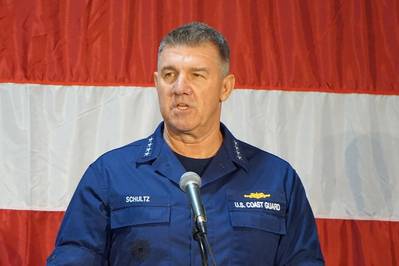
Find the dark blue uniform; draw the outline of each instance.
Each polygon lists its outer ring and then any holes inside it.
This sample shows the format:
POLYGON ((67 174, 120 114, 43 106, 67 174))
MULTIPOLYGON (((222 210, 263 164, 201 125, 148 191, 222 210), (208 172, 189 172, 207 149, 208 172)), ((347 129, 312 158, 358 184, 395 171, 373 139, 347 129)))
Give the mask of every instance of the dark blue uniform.
MULTIPOLYGON (((90 166, 82 178, 67 210, 56 241, 56 248, 48 260, 48 265, 202 265, 197 242, 192 237, 193 219, 191 209, 185 193, 179 189, 179 180, 185 170, 163 138, 163 123, 150 137, 104 154, 90 166)), ((208 237, 218 265, 323 265, 323 261, 314 218, 299 177, 288 163, 273 155, 235 139, 225 126, 220 125, 224 137, 223 144, 203 174, 202 179, 201 195, 208 218, 208 237)))

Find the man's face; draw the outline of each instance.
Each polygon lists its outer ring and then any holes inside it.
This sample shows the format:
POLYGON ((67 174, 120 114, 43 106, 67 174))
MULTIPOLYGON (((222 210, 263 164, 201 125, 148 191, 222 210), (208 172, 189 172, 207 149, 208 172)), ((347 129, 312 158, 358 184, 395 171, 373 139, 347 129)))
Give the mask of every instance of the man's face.
POLYGON ((165 47, 158 59, 158 72, 154 72, 154 79, 157 89, 161 113, 163 117, 168 130, 172 130, 175 134, 184 133, 192 133, 200 136, 207 133, 212 128, 219 125, 221 108, 221 102, 226 100, 234 86, 234 76, 230 75, 224 76, 222 72, 222 63, 217 50, 213 44, 207 43, 193 47, 187 46, 177 46, 165 47))

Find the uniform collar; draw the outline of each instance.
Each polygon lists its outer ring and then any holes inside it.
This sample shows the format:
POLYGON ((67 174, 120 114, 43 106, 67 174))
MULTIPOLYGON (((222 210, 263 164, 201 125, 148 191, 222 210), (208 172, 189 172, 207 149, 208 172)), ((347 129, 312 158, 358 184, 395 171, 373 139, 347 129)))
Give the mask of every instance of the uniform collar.
POLYGON ((185 171, 185 170, 178 159, 165 141, 163 135, 164 124, 165 123, 161 122, 153 134, 146 138, 143 143, 140 151, 138 159, 136 161, 136 165, 143 164, 151 164, 155 172, 157 172, 164 176, 179 186, 180 177, 185 171))
MULTIPOLYGON (((144 139, 138 158, 136 161, 137 164, 141 164, 150 163, 154 166, 155 170, 166 176, 173 181, 178 184, 180 177, 184 172, 184 169, 172 151, 164 140, 163 135, 164 124, 162 121, 153 134, 144 139)), ((209 166, 205 172, 205 176, 210 175, 209 183, 210 182, 232 171, 238 167, 248 171, 248 161, 242 148, 242 142, 235 138, 223 123, 220 123, 221 131, 223 135, 223 142, 221 147, 209 166)))
POLYGON ((165 123, 161 122, 153 133, 145 139, 141 147, 141 149, 139 153, 139 156, 136 162, 140 164, 141 163, 148 163, 155 160, 159 155, 161 151, 162 145, 166 144, 163 138, 163 130, 164 124, 165 123))
POLYGON ((244 169, 247 171, 248 169, 248 161, 245 153, 242 148, 242 142, 235 138, 232 134, 223 123, 220 123, 221 133, 222 131, 223 137, 223 142, 222 147, 225 148, 229 157, 235 164, 244 169))

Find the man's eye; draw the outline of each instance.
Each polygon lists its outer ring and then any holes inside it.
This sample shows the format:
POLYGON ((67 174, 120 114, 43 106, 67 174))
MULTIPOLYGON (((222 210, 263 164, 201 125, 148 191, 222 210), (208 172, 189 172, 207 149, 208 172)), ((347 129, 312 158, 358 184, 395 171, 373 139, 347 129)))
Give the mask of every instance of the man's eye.
POLYGON ((204 75, 203 75, 199 73, 193 73, 193 76, 197 78, 205 78, 204 75))
POLYGON ((174 73, 172 72, 168 72, 163 75, 164 79, 170 79, 174 77, 174 73))

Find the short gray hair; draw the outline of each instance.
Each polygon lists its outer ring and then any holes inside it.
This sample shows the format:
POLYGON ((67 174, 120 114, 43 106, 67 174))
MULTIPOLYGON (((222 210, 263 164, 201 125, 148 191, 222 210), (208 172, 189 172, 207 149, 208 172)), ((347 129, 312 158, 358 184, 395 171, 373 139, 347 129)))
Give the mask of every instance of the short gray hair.
POLYGON ((220 58, 222 62, 222 68, 223 74, 227 75, 229 71, 230 57, 230 51, 229 46, 224 36, 213 28, 204 23, 198 22, 191 22, 193 23, 186 24, 174 29, 165 36, 161 41, 158 50, 158 59, 165 47, 173 47, 181 45, 192 46, 197 46, 209 42, 215 45, 219 53, 220 58))

